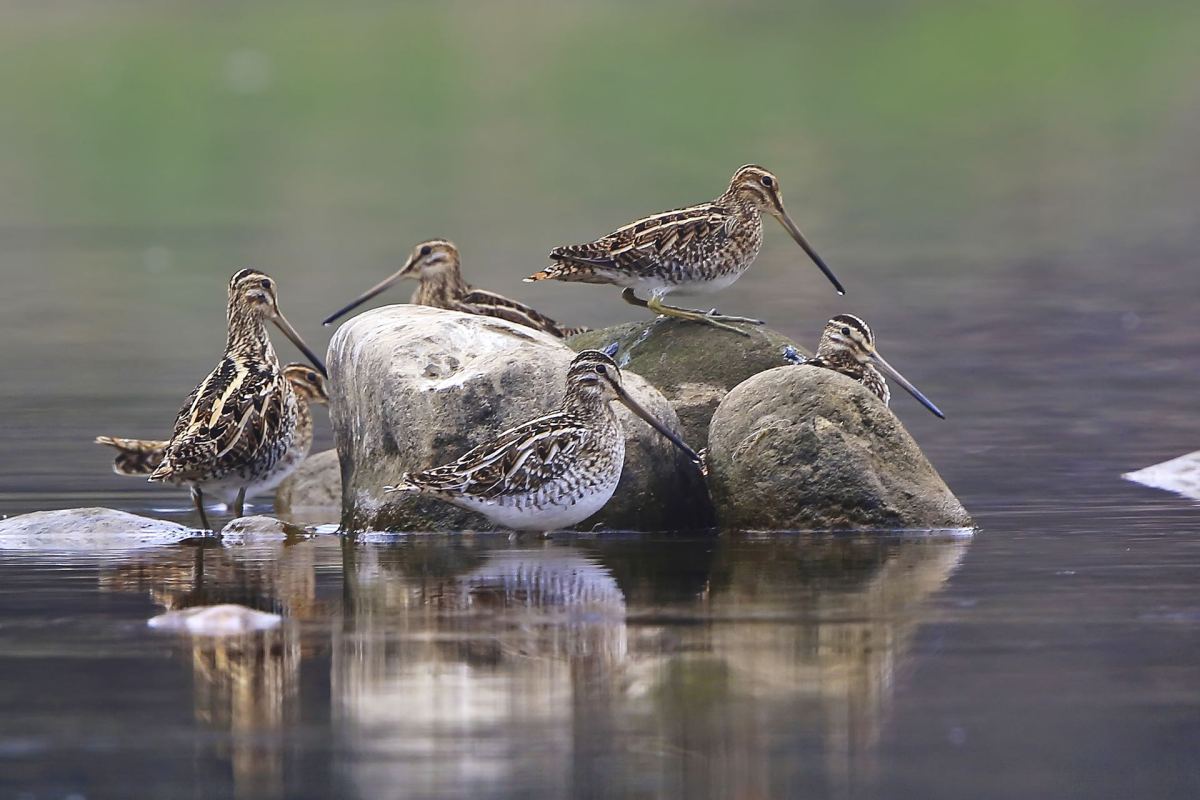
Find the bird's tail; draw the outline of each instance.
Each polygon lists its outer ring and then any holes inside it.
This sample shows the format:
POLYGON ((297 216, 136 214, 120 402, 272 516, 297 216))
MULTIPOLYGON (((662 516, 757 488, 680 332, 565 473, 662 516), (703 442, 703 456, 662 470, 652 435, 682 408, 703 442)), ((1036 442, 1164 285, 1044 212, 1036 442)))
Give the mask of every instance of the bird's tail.
POLYGON ((555 264, 542 269, 523 279, 524 282, 533 282, 556 279, 559 275, 563 265, 555 264))
POLYGON ((411 473, 404 473, 397 484, 384 486, 383 490, 385 494, 404 493, 416 493, 420 491, 420 487, 411 481, 411 473))
POLYGON ((145 477, 151 475, 164 459, 166 442, 158 440, 133 439, 104 436, 99 436, 95 438, 96 443, 114 448, 118 452, 114 458, 113 471, 119 475, 145 477))
POLYGON ((561 332, 562 338, 566 338, 590 331, 591 329, 585 326, 577 326, 573 327, 567 326, 560 326, 559 331, 561 332))
POLYGON ((524 279, 525 282, 533 282, 545 280, 555 280, 571 282, 598 283, 609 283, 600 273, 604 272, 604 266, 583 261, 565 260, 550 265, 524 279))

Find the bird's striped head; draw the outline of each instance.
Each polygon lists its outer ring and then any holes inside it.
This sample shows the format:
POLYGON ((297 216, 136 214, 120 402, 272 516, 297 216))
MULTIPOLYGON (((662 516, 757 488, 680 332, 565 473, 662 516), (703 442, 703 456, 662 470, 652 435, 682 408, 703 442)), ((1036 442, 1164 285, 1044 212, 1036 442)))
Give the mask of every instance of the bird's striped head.
POLYGON ((869 362, 875 352, 875 338, 869 326, 861 319, 851 314, 839 314, 830 319, 825 326, 817 351, 817 357, 827 359, 836 355, 852 357, 856 362, 869 362))
POLYGON ((572 360, 567 377, 568 388, 578 391, 600 392, 607 399, 617 399, 617 393, 621 385, 621 373, 619 367, 610 356, 600 350, 583 350, 572 360))
POLYGON ((775 175, 761 166, 751 164, 740 167, 734 174, 729 185, 728 193, 750 203, 761 211, 775 215, 782 209, 782 196, 778 179, 775 175))
POLYGON ((306 363, 291 363, 284 367, 283 373, 295 393, 303 400, 311 404, 323 405, 328 403, 329 398, 326 379, 312 366, 306 363))
POLYGON ((398 276, 420 278, 459 269, 460 261, 458 249, 451 241, 443 239, 432 239, 420 243, 414 247, 398 276))
POLYGON ((272 319, 278 312, 278 302, 277 285, 271 277, 260 271, 246 268, 238 271, 231 277, 229 285, 229 298, 230 304, 272 319))

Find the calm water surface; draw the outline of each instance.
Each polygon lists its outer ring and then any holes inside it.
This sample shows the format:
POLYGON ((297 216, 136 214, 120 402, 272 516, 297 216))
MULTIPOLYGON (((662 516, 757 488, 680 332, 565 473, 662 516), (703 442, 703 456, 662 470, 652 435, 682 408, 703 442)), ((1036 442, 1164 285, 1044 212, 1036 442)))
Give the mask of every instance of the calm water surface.
MULTIPOLYGON (((716 300, 726 313, 756 315, 810 347, 832 313, 859 313, 874 326, 883 353, 949 414, 939 422, 898 391, 892 406, 981 526, 976 537, 608 535, 530 541, 488 536, 346 542, 331 534, 300 541, 93 551, 0 540, 0 798, 473 797, 1200 798, 1200 506, 1122 482, 1120 473, 1197 449, 1200 135, 1200 12, 1187 2, 916 4, 705 3, 703 14, 675 5, 545 4, 356 4, 352 14, 325 4, 12 4, 0 26, 0 179, 0 514, 93 504, 188 520, 186 496, 113 476, 95 434, 165 436, 180 402, 220 355, 227 276, 250 264, 277 277, 285 313, 318 350, 330 335, 317 321, 397 266, 414 243, 435 235, 456 239, 473 282, 522 298, 566 322, 606 326, 636 313, 602 287, 520 284, 551 246, 591 238, 644 213, 714 196, 739 164, 758 160, 780 175, 792 213, 849 289, 840 299, 773 222, 755 268, 716 300), (279 631, 220 642, 153 632, 145 621, 165 609, 233 601, 284 615, 279 631)), ((331 444, 324 413, 318 413, 318 448, 331 444)))

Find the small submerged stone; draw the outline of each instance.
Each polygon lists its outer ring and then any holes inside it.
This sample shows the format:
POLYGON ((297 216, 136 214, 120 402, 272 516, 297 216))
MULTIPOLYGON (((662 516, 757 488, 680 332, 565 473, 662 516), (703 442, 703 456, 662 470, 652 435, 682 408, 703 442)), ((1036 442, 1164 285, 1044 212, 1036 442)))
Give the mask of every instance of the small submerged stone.
POLYGON ((254 515, 231 520, 221 531, 222 541, 228 544, 241 540, 258 539, 256 540, 283 540, 290 537, 307 535, 307 531, 302 527, 265 515, 254 515))
POLYGON ((223 604, 211 606, 199 606, 176 611, 170 611, 152 618, 148 622, 149 627, 159 630, 185 633, 204 636, 234 636, 275 628, 283 621, 280 615, 259 611, 237 604, 223 604))
POLYGON ((1170 460, 1149 466, 1123 475, 1125 479, 1142 485, 1175 493, 1192 500, 1200 500, 1200 450, 1170 460))

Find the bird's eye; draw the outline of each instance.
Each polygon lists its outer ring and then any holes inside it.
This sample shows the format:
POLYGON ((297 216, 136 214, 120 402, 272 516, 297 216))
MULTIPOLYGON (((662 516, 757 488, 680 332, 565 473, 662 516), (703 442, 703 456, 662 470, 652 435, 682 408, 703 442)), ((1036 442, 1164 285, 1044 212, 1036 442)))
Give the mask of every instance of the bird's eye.
POLYGON ((846 327, 842 327, 844 328, 841 328, 841 334, 845 336, 849 336, 851 332, 850 328, 846 327))
POLYGON ((426 245, 421 248, 420 253, 421 256, 427 256, 431 254, 432 249, 430 245, 426 245))
POLYGON ((316 373, 312 372, 308 372, 306 376, 307 380, 314 383, 318 380, 316 373))
POLYGON ((264 279, 260 282, 263 289, 271 289, 271 283, 270 279, 264 279))
POLYGON ((594 369, 597 374, 603 375, 607 373, 607 368, 603 365, 596 365, 594 369))
POLYGON ((765 175, 760 179, 763 186, 771 189, 774 185, 774 180, 771 176, 765 175))

